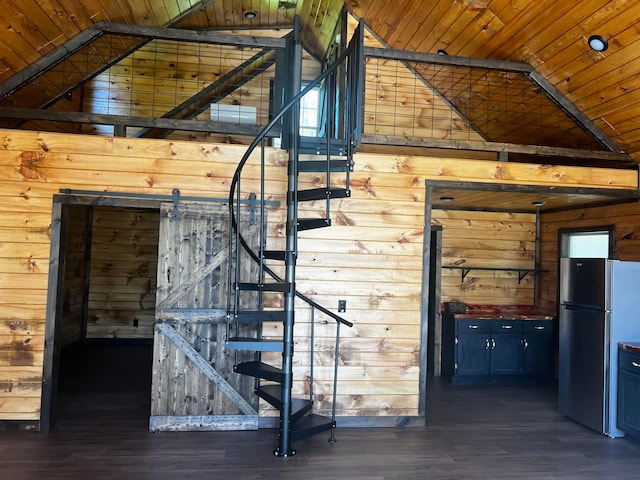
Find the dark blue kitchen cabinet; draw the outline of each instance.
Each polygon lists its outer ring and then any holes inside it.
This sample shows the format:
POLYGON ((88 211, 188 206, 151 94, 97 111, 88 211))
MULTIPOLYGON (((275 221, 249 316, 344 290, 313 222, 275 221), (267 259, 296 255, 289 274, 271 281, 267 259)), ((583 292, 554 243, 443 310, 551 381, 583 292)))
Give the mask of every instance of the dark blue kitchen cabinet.
POLYGON ((522 322, 519 320, 503 320, 490 320, 491 330, 491 365, 490 372, 493 375, 510 374, 517 374, 521 373, 522 367, 522 322))
POLYGON ((498 383, 544 381, 552 379, 555 369, 555 344, 552 320, 491 319, 479 318, 456 318, 455 314, 443 313, 442 375, 453 383, 498 383))
POLYGON ((471 319, 461 319, 456 322, 456 335, 454 359, 454 365, 453 367, 458 375, 489 375, 491 364, 490 335, 490 325, 486 321, 471 319))
POLYGON ((554 326, 552 320, 525 320, 523 324, 523 374, 538 376, 541 378, 552 377, 555 370, 555 345, 554 326))
POLYGON ((618 353, 618 383, 617 416, 617 425, 619 429, 632 436, 640 438, 640 350, 636 351, 631 351, 621 347, 618 353))

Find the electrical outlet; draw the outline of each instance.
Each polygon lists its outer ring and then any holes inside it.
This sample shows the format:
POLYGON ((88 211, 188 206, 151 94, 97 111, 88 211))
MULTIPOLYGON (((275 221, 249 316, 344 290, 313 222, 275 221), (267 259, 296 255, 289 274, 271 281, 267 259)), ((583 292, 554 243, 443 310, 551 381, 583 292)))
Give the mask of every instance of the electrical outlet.
POLYGON ((339 300, 338 303, 338 312, 346 312, 346 300, 339 300))

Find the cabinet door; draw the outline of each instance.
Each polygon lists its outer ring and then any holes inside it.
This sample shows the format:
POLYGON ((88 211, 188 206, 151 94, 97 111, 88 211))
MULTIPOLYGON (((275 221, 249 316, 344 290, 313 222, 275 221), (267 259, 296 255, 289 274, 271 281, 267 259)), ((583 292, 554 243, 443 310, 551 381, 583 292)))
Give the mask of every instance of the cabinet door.
POLYGON ((518 320, 502 319, 491 320, 491 374, 517 374, 521 372, 522 362, 522 322, 518 320))
POLYGON ((554 340, 552 335, 542 334, 531 334, 523 336, 524 365, 523 367, 524 373, 538 375, 551 375, 554 369, 554 340))
POLYGON ((523 322, 523 367, 524 373, 539 376, 552 376, 555 370, 555 348, 554 325, 552 320, 529 320, 523 322))
POLYGON ((626 371, 620 371, 618 379, 618 397, 617 424, 618 428, 634 436, 640 436, 640 375, 636 375, 626 371))
POLYGON ((520 333, 492 333, 491 340, 491 367, 490 369, 492 374, 516 374, 521 372, 521 367, 522 337, 520 333))
POLYGON ((488 374, 490 370, 490 343, 488 334, 476 333, 471 334, 459 334, 456 341, 456 375, 473 374, 488 374))

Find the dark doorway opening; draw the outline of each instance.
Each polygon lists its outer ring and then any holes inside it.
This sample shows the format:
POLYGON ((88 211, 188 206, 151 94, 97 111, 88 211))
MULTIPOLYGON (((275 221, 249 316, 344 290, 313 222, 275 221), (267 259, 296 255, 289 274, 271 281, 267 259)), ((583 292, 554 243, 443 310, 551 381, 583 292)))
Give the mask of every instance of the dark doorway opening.
POLYGON ((154 324, 159 215, 158 209, 126 205, 102 206, 59 197, 53 208, 50 298, 48 305, 41 429, 95 428, 100 429, 148 428, 150 414, 154 324))
POLYGON ((58 407, 55 428, 61 430, 93 428, 102 431, 115 431, 148 429, 151 399, 152 344, 118 343, 78 343, 63 349, 61 353, 58 389, 58 407))

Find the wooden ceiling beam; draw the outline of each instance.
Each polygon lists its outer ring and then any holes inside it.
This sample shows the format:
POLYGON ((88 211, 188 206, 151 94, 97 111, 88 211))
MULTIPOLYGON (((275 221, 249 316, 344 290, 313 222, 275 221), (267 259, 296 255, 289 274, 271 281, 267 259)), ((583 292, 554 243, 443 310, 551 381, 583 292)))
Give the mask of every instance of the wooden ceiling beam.
POLYGON ((523 62, 514 62, 488 59, 443 55, 421 52, 409 51, 386 48, 364 47, 364 54, 366 57, 385 58, 403 61, 422 62, 438 65, 456 66, 477 68, 481 68, 489 70, 497 70, 503 72, 511 72, 527 74, 534 71, 532 66, 523 62))
POLYGON ((59 63, 104 33, 100 30, 95 28, 90 28, 77 35, 67 42, 49 53, 30 65, 29 66, 0 85, 0 99, 10 95, 21 87, 46 71, 59 63))
POLYGON ((545 157, 559 157, 596 160, 602 160, 608 162, 616 162, 624 166, 632 167, 635 163, 626 153, 574 149, 533 145, 522 145, 492 142, 485 142, 469 140, 455 140, 432 138, 414 138, 379 135, 362 135, 362 142, 367 144, 394 145, 406 147, 437 148, 477 151, 494 152, 498 153, 503 152, 523 154, 545 157))
MULTIPOLYGON (((95 114, 83 112, 70 112, 36 109, 0 108, 0 118, 11 118, 21 120, 41 120, 46 121, 91 124, 112 125, 121 131, 128 126, 133 127, 152 128, 166 130, 175 130, 244 135, 256 137, 264 127, 260 125, 253 125, 226 123, 220 122, 216 123, 194 120, 186 120, 163 118, 156 118, 102 114, 95 114)), ((279 130, 275 128, 270 132, 274 135, 279 135, 279 130)))
POLYGON ((285 48, 285 40, 281 38, 251 36, 230 34, 215 33, 198 30, 185 30, 174 28, 158 27, 110 23, 102 23, 99 28, 104 33, 133 36, 156 39, 189 42, 193 43, 216 44, 233 45, 249 47, 285 48))

